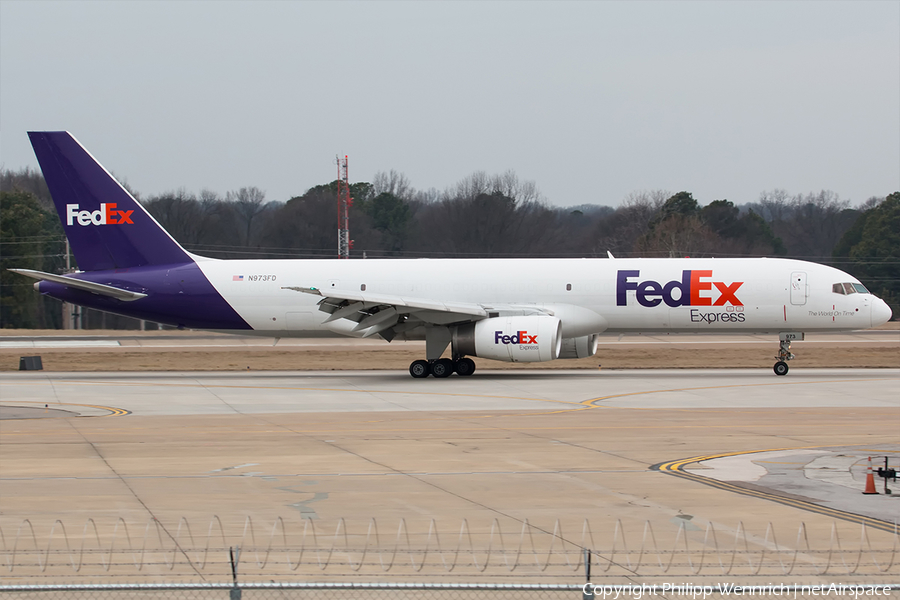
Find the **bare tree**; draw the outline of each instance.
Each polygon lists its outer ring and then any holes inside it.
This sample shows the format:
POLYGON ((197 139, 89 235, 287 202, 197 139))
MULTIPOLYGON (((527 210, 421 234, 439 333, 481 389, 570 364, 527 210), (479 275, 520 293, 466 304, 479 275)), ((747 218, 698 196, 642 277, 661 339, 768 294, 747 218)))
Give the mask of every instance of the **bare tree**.
POLYGON ((512 170, 500 175, 489 176, 481 170, 465 178, 444 192, 440 201, 421 205, 416 214, 417 236, 413 236, 409 249, 421 252, 437 252, 447 256, 492 256, 518 254, 546 255, 555 253, 563 239, 559 226, 557 213, 545 206, 541 196, 533 182, 521 182, 512 170))
POLYGON ((491 178, 489 183, 492 194, 498 192, 507 197, 515 199, 518 202, 535 202, 544 203, 545 200, 539 191, 534 181, 520 181, 514 170, 509 170, 501 175, 496 175, 491 178))
POLYGON ((440 201, 443 196, 443 192, 433 187, 426 190, 417 190, 410 201, 420 204, 428 204, 440 201))
POLYGON ((201 202, 195 196, 182 188, 175 191, 151 197, 142 204, 164 228, 179 242, 186 245, 195 245, 204 243, 206 236, 213 226, 213 216, 218 209, 218 203, 209 201, 201 202))
POLYGON ((663 190, 629 192, 615 213, 599 220, 593 233, 593 242, 590 246, 594 255, 605 256, 607 251, 617 255, 635 252, 637 242, 650 231, 651 225, 668 198, 672 196, 671 192, 663 190))
POLYGON ((843 234, 852 225, 856 218, 855 210, 851 216, 843 214, 849 207, 849 201, 841 200, 836 193, 824 190, 819 192, 796 196, 791 200, 792 218, 787 222, 788 227, 782 236, 788 246, 790 254, 812 257, 828 257, 843 234))
POLYGON ((782 189, 775 189, 769 192, 765 191, 761 193, 756 210, 768 223, 777 223, 785 220, 789 211, 789 205, 791 197, 787 191, 782 189))
POLYGON ((520 181, 515 171, 509 170, 504 173, 490 176, 485 171, 478 171, 463 179, 444 193, 444 199, 474 198, 480 195, 501 195, 516 202, 526 203, 530 202, 545 203, 544 198, 533 181, 520 181))
POLYGON ((383 193, 387 193, 403 200, 410 200, 415 196, 416 192, 405 175, 392 169, 386 173, 382 171, 375 174, 372 181, 373 191, 372 197, 375 197, 383 193))
POLYGON ((460 198, 473 198, 483 194, 489 194, 491 190, 490 188, 489 177, 485 171, 478 171, 461 180, 454 186, 452 190, 447 190, 444 195, 445 199, 460 198))
POLYGON ((247 246, 251 246, 251 237, 253 222, 256 217, 265 210, 265 193, 257 187, 243 187, 235 192, 228 192, 226 196, 226 201, 232 204, 236 213, 243 223, 244 226, 243 231, 244 236, 243 245, 247 246))
MULTIPOLYGON (((337 236, 336 185, 326 184, 311 188, 301 196, 293 197, 284 204, 270 203, 271 212, 261 225, 260 236, 275 255, 302 258, 332 258, 336 256, 337 248, 337 236)), ((353 237, 359 238, 358 220, 354 220, 353 237)))
POLYGON ((674 214, 660 222, 648 233, 640 238, 636 245, 636 250, 643 255, 675 257, 687 256, 714 255, 722 243, 719 237, 695 215, 687 216, 674 214))
POLYGON ((55 210, 53 202, 48 188, 41 172, 28 167, 15 171, 0 167, 0 192, 11 192, 16 191, 27 192, 33 195, 39 202, 42 208, 46 210, 55 210))
POLYGON ((859 211, 864 212, 869 210, 878 206, 885 201, 885 197, 872 196, 860 205, 858 209, 859 211))

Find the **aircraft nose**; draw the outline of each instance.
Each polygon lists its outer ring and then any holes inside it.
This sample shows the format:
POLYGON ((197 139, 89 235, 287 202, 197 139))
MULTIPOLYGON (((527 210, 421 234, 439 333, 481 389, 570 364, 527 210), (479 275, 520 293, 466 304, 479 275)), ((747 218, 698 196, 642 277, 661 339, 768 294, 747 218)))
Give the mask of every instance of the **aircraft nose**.
POLYGON ((883 299, 877 299, 872 303, 871 315, 872 327, 881 325, 889 321, 892 317, 892 310, 883 299))

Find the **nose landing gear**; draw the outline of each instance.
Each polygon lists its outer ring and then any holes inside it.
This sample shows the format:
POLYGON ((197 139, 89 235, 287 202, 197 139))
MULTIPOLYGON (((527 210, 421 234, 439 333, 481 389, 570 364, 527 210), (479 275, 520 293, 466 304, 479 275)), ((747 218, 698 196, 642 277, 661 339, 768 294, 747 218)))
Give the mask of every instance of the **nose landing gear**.
POLYGON ((780 344, 779 351, 776 357, 777 361, 772 369, 777 376, 783 376, 787 374, 789 370, 787 361, 791 360, 796 357, 790 351, 792 341, 797 340, 804 340, 805 334, 801 332, 783 332, 779 334, 780 344))

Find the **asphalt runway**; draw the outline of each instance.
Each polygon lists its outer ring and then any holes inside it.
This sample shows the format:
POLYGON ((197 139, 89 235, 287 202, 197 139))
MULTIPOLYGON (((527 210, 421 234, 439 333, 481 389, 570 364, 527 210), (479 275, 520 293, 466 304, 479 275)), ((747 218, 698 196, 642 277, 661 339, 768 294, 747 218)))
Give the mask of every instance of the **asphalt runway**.
POLYGON ((271 373, 0 373, 0 525, 8 539, 26 518, 45 536, 57 518, 79 532, 88 518, 109 528, 120 518, 140 529, 152 518, 175 530, 185 518, 201 531, 216 517, 229 535, 246 535, 246 517, 269 529, 278 517, 363 528, 374 518, 390 532, 402 518, 411 530, 427 531, 433 518, 442 530, 488 531, 495 522, 514 532, 526 521, 550 533, 558 526, 573 543, 583 542, 586 518, 596 545, 612 544, 616 529, 637 541, 648 522, 662 543, 688 528, 702 533, 711 523, 721 535, 748 530, 763 544, 772 531, 791 541, 803 522, 810 543, 826 547, 837 531, 848 538, 859 537, 859 523, 886 532, 900 519, 900 495, 862 496, 868 456, 900 463, 900 369, 797 370, 780 379, 768 369, 714 370, 477 372, 472 378, 413 380, 403 373, 362 371, 271 373))

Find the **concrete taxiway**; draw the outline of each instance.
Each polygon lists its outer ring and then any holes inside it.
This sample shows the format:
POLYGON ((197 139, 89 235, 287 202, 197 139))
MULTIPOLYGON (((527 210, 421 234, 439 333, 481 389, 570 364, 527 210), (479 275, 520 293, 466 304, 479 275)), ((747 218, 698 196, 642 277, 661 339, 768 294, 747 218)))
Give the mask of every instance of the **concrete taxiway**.
POLYGON ((108 406, 135 416, 178 416, 322 413, 468 411, 538 411, 556 414, 597 408, 650 409, 873 408, 900 409, 897 384, 900 378, 898 369, 807 369, 779 379, 768 370, 717 370, 573 371, 481 372, 470 378, 416 380, 401 372, 344 371, 334 372, 256 373, 13 373, 0 375, 4 405, 42 406, 77 411, 83 416, 101 416, 108 406))
POLYGON ((470 378, 416 381, 404 374, 383 372, 58 374, 14 373, 0 375, 0 520, 118 517, 176 519, 189 514, 202 520, 214 514, 235 521, 249 514, 271 518, 287 515, 333 519, 400 518, 551 520, 559 518, 641 523, 691 514, 693 525, 709 522, 732 526, 740 520, 774 521, 793 532, 800 521, 822 524, 862 514, 876 525, 900 520, 900 496, 868 499, 859 493, 866 455, 900 457, 900 369, 856 370, 804 370, 779 379, 768 370, 481 372, 470 378), (680 473, 736 483, 730 490, 708 486, 657 465, 681 460, 680 473), (832 509, 828 514, 776 500, 790 495, 832 509), (828 481, 813 467, 796 467, 814 462, 838 473, 828 481), (725 454, 742 457, 716 466, 725 454), (774 468, 785 461, 797 469, 774 468))
MULTIPOLYGON (((134 574, 131 549, 174 544, 195 558, 205 548, 329 545, 344 531, 359 545, 370 544, 373 527, 383 535, 371 574, 376 577, 401 531, 414 547, 434 547, 438 531, 445 547, 474 543, 471 560, 487 560, 487 547, 500 554, 537 539, 537 556, 560 541, 577 547, 635 549, 651 542, 661 549, 707 548, 710 565, 731 555, 718 553, 731 545, 767 550, 797 543, 816 560, 846 560, 835 548, 835 540, 859 540, 862 523, 871 549, 852 581, 876 581, 896 574, 879 566, 897 551, 894 524, 900 520, 900 495, 862 496, 868 455, 900 463, 900 369, 797 370, 778 378, 769 369, 634 371, 480 371, 470 378, 414 380, 403 372, 185 373, 0 373, 0 532, 7 555, 12 547, 35 550, 14 575, 45 577, 38 565, 45 549, 120 548, 123 573, 134 574), (322 538, 311 541, 310 522, 322 538)), ((311 577, 321 577, 315 553, 307 557, 311 577)), ((819 573, 805 559, 794 575, 819 573)), ((695 573, 690 563, 666 573, 695 573)), ((64 564, 57 575, 68 581, 72 575, 64 564)), ((557 575, 572 575, 558 564, 557 575)), ((756 574, 752 564, 740 573, 756 574)))

